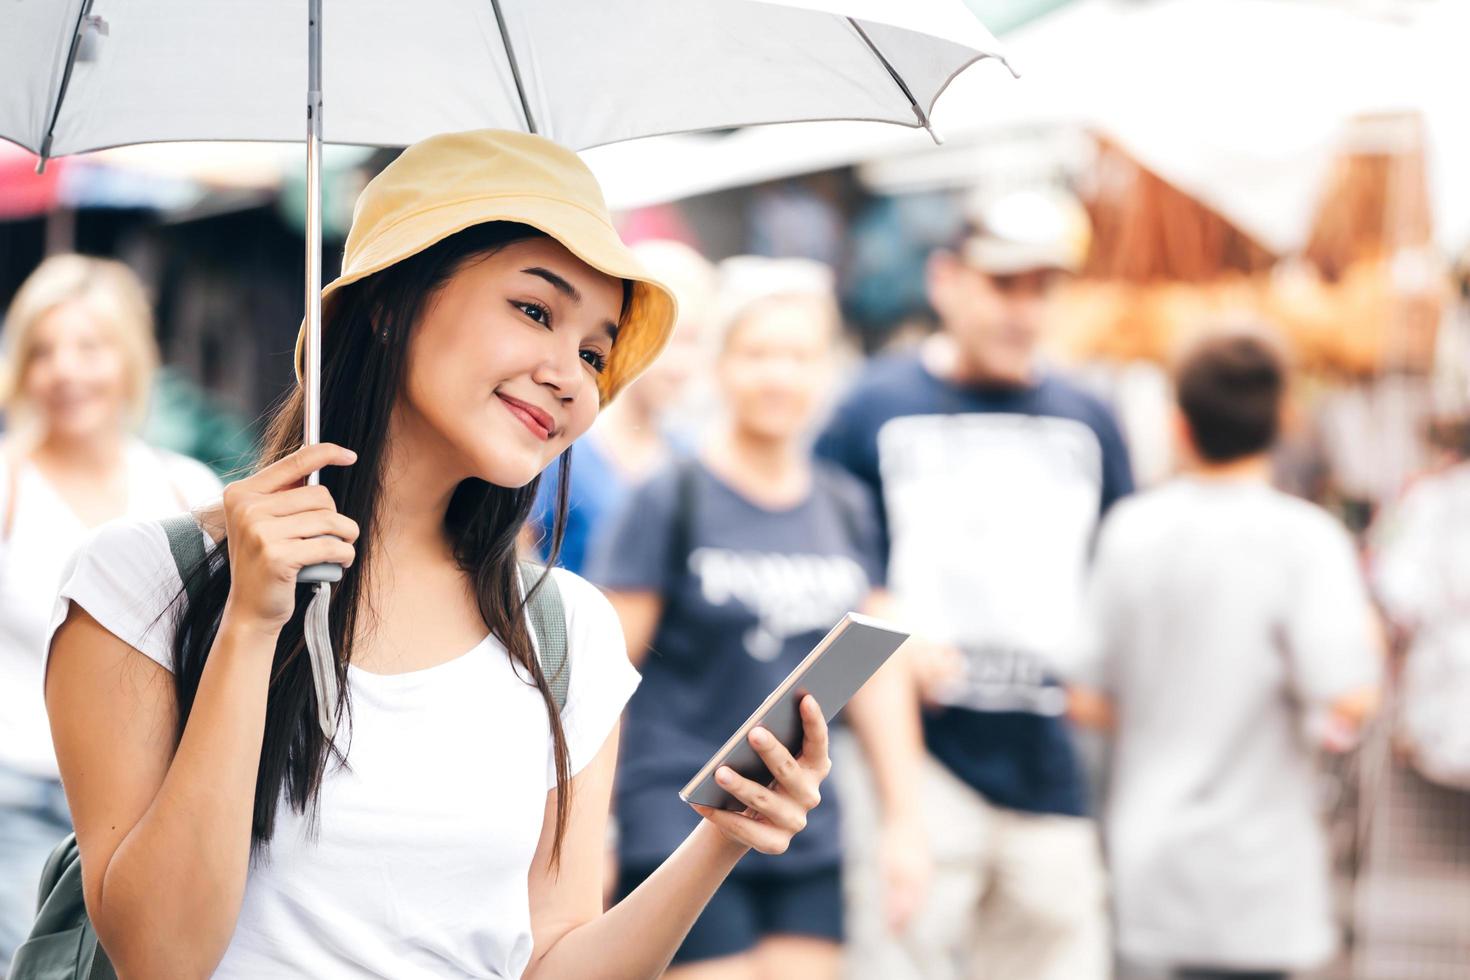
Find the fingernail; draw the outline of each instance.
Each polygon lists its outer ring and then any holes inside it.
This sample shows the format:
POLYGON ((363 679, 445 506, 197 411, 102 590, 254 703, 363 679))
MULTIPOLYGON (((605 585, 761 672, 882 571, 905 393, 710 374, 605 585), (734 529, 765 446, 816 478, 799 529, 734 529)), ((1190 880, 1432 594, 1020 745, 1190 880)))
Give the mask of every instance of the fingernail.
POLYGON ((733 779, 733 772, 727 767, 722 767, 717 770, 716 777, 717 782, 724 784, 729 784, 733 779))
POLYGON ((751 731, 751 741, 758 746, 764 746, 769 743, 770 736, 767 730, 761 727, 757 727, 751 731))

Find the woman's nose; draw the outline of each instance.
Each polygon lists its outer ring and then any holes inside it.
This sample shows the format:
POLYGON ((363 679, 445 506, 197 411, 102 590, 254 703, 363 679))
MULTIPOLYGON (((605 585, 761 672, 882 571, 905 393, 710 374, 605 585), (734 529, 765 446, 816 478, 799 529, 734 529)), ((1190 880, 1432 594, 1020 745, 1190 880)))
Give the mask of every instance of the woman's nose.
POLYGON ((552 335, 532 376, 533 380, 554 390, 563 398, 575 396, 579 385, 585 382, 587 373, 581 358, 580 345, 571 339, 564 339, 552 335))
POLYGON ((81 359, 74 355, 61 354, 53 359, 46 374, 52 383, 73 383, 82 379, 84 373, 81 359))

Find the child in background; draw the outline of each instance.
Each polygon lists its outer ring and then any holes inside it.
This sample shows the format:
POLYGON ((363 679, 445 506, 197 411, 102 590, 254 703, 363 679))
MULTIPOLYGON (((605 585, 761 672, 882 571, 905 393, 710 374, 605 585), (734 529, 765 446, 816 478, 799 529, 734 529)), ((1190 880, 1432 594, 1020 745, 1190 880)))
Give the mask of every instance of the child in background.
POLYGON ((1271 488, 1269 453, 1276 438, 1285 384, 1284 362, 1269 341, 1248 332, 1206 337, 1183 359, 1178 371, 1179 437, 1193 470, 1158 489, 1120 504, 1102 527, 1083 627, 1066 668, 1076 720, 1111 728, 1115 741, 1104 821, 1114 886, 1119 952, 1131 962, 1167 967, 1176 979, 1276 978, 1323 963, 1335 950, 1325 832, 1318 817, 1312 752, 1360 725, 1374 703, 1380 665, 1373 619, 1350 536, 1325 511, 1271 488))

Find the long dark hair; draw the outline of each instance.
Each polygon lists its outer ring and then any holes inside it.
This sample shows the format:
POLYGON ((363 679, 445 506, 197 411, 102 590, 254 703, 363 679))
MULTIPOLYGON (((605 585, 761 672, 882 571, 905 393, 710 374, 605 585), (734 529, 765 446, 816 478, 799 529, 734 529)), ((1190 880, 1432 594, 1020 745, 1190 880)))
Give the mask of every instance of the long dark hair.
MULTIPOLYGON (((374 562, 374 531, 382 515, 378 511, 391 413, 405 383, 410 335, 433 294, 468 261, 542 233, 526 226, 502 222, 475 226, 338 292, 323 322, 321 438, 356 451, 355 465, 324 470, 321 477, 340 511, 359 523, 358 558, 332 590, 330 628, 344 718, 350 711, 346 670, 374 562)), ((457 563, 471 581, 481 616, 524 676, 539 689, 545 704, 553 740, 558 794, 553 862, 558 861, 569 809, 570 780, 568 750, 560 716, 529 637, 518 575, 517 537, 532 509, 540 477, 523 488, 503 488, 472 477, 461 482, 453 493, 443 523, 457 563)), ((318 724, 311 669, 304 642, 303 618, 309 592, 301 587, 295 613, 280 632, 274 654, 253 809, 252 854, 259 857, 272 837, 279 800, 284 797, 295 811, 315 817, 320 788, 330 760, 346 764, 345 752, 325 739, 318 724)), ((188 578, 174 642, 174 673, 180 738, 188 720, 230 589, 227 539, 188 578)), ((303 391, 299 385, 274 409, 264 436, 260 464, 269 465, 302 445, 303 391)), ((551 565, 560 549, 567 507, 570 449, 563 455, 550 543, 551 565)), ((528 595, 541 585, 528 582, 528 595)))

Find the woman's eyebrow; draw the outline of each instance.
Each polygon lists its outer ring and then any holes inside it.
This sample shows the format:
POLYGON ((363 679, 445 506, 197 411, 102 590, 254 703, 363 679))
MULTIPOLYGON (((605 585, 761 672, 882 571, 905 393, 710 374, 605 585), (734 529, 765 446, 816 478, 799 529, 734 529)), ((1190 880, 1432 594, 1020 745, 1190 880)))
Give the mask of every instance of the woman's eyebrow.
MULTIPOLYGON (((582 297, 579 291, 563 277, 554 272, 543 267, 530 267, 522 270, 526 274, 532 275, 542 279, 550 284, 559 292, 577 304, 581 303, 582 297)), ((620 325, 612 321, 607 321, 604 325, 604 329, 608 336, 610 343, 615 343, 620 331, 620 325)))
POLYGON ((566 279, 552 271, 542 267, 532 267, 521 270, 525 273, 538 277, 544 280, 554 287, 557 291, 571 300, 575 303, 580 304, 582 299, 580 292, 566 279))

